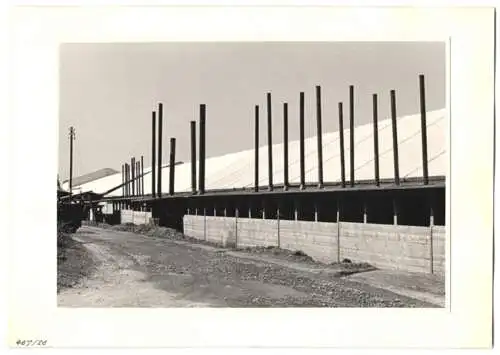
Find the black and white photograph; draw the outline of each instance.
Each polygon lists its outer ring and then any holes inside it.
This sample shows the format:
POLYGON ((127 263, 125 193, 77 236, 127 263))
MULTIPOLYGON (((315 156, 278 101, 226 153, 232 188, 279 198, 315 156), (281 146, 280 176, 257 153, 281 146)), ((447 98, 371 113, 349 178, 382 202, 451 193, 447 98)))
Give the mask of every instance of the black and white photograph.
POLYGON ((6 140, 8 147, 7 234, 9 315, 7 340, 11 348, 167 348, 216 349, 491 348, 493 344, 494 201, 495 117, 495 10, 487 7, 433 7, 247 6, 29 6, 12 8, 9 36, 9 101, 6 140))
POLYGON ((60 51, 59 196, 58 303, 65 307, 445 307, 446 180, 448 161, 448 118, 446 104, 446 42, 292 42, 212 43, 94 44, 62 44, 60 51))

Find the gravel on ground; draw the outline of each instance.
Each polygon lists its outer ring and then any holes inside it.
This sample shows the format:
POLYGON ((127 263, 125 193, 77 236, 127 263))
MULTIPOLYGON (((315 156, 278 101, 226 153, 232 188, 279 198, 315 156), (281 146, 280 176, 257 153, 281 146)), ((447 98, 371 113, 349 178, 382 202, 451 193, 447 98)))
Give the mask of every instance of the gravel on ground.
POLYGON ((379 288, 357 282, 329 273, 310 272, 305 269, 296 269, 280 264, 236 256, 229 250, 193 242, 176 232, 148 227, 119 226, 100 228, 84 226, 75 235, 75 240, 80 242, 98 262, 97 271, 88 276, 85 282, 78 287, 67 289, 59 295, 59 306, 86 307, 202 307, 206 306, 221 307, 437 307, 433 304, 407 297, 379 288), (136 233, 117 231, 125 228, 133 229, 136 233), (142 228, 145 235, 136 234, 142 228), (171 238, 162 235, 167 233, 171 238))
POLYGON ((332 269, 336 271, 338 276, 346 276, 361 272, 376 270, 376 268, 368 263, 363 262, 359 263, 355 263, 347 259, 329 264, 322 263, 314 259, 300 250, 293 251, 280 248, 276 246, 270 246, 264 247, 260 246, 239 248, 240 247, 225 247, 220 243, 213 242, 189 237, 174 229, 170 228, 151 225, 135 225, 131 223, 116 225, 100 224, 99 227, 118 231, 124 231, 141 234, 152 237, 163 238, 171 240, 184 240, 196 244, 218 247, 230 250, 246 253, 253 255, 260 255, 269 256, 275 259, 294 262, 298 262, 307 265, 312 265, 320 267, 325 270, 332 269))

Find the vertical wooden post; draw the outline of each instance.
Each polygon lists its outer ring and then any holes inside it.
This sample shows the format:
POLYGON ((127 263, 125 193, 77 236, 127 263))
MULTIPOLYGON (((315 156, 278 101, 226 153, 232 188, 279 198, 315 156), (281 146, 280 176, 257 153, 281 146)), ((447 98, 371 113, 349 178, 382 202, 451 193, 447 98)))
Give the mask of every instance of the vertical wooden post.
POLYGON ((394 164, 394 180, 396 185, 400 185, 399 166, 398 142, 397 125, 396 103, 395 90, 390 90, 391 104, 391 116, 392 120, 393 142, 394 164))
POLYGON ((138 171, 138 161, 134 158, 133 170, 134 174, 134 179, 133 177, 135 184, 135 191, 134 195, 137 196, 139 191, 138 178, 137 169, 138 171))
POLYGON ((430 218, 429 222, 430 226, 430 239, 429 243, 430 269, 430 273, 433 274, 434 272, 434 252, 433 239, 434 219, 434 196, 431 195, 429 203, 430 205, 430 218))
POLYGON ((349 91, 349 95, 350 101, 349 99, 350 109, 350 184, 352 188, 355 183, 355 157, 354 152, 355 148, 354 131, 354 86, 350 84, 349 91))
POLYGON ((141 194, 140 185, 140 181, 141 177, 140 172, 140 160, 135 158, 134 159, 136 172, 135 176, 136 184, 136 196, 138 196, 141 194))
POLYGON ((129 197, 132 196, 132 178, 131 165, 129 164, 127 164, 128 180, 128 195, 129 197))
POLYGON ((279 201, 278 199, 278 204, 276 213, 277 219, 277 247, 280 248, 280 214, 279 201))
POLYGON ((398 225, 398 206, 396 197, 393 197, 393 223, 394 225, 398 225))
POLYGON ((141 186, 140 182, 142 177, 141 178, 140 167, 140 160, 136 161, 137 175, 137 181, 136 185, 137 187, 136 191, 138 196, 142 194, 141 187, 141 186))
POLYGON ((239 210, 236 203, 235 212, 235 246, 237 249, 238 245, 238 224, 239 214, 239 210))
POLYGON ((259 191, 259 107, 257 104, 255 107, 255 121, 254 130, 255 128, 254 137, 254 147, 255 151, 254 166, 254 191, 257 192, 259 191))
POLYGON ((125 198, 126 196, 126 165, 124 164, 122 164, 122 197, 125 198))
POLYGON ((175 165, 176 145, 176 138, 171 138, 170 141, 170 147, 169 178, 169 193, 170 195, 174 195, 175 191, 175 165))
POLYGON ((134 164, 133 168, 134 172, 135 188, 135 195, 136 197, 139 193, 139 186, 138 181, 139 183, 138 165, 138 161, 134 158, 134 164))
POLYGON ((158 197, 161 197, 162 193, 162 144, 163 138, 162 140, 163 120, 163 107, 162 103, 159 103, 158 106, 158 170, 157 172, 158 176, 157 187, 157 191, 158 197))
POLYGON ((75 138, 75 131, 73 126, 71 126, 69 130, 70 148, 70 163, 69 182, 69 201, 71 204, 72 196, 72 190, 73 182, 72 184, 73 178, 73 142, 75 138))
POLYGON ((343 103, 339 101, 338 105, 339 111, 339 134, 340 150, 340 154, 341 176, 341 181, 342 187, 346 187, 345 168, 345 159, 344 138, 343 113, 343 103))
POLYGON ((141 165, 141 191, 143 196, 145 195, 144 188, 144 158, 141 154, 140 167, 141 165))
POLYGON ((131 160, 130 168, 131 174, 131 195, 134 196, 135 196, 135 173, 136 167, 135 162, 135 158, 132 157, 131 160))
POLYGON ((151 168, 151 172, 152 186, 151 184, 152 196, 153 198, 156 197, 156 113, 154 110, 152 113, 152 155, 151 168))
POLYGON ((317 147, 318 169, 318 187, 321 188, 323 187, 323 166, 322 131, 322 122, 321 91, 321 87, 316 85, 316 92, 317 126, 317 147))
POLYGON ((197 190, 196 173, 196 122, 194 121, 190 121, 191 146, 191 185, 192 193, 195 194, 197 190))
POLYGON ((284 175, 284 188, 285 192, 288 188, 289 182, 288 160, 288 103, 284 103, 283 106, 283 131, 284 137, 283 141, 284 153, 284 171, 283 169, 284 175))
POLYGON ((207 214, 206 211, 206 207, 203 208, 204 224, 204 239, 207 240, 207 229, 206 225, 207 217, 206 219, 207 214))
POLYGON ((200 131, 199 154, 199 194, 204 194, 205 190, 205 144, 206 146, 205 137, 205 126, 206 112, 206 108, 205 104, 200 104, 200 122, 199 126, 200 131))
POLYGON ((380 186, 379 162, 379 152, 378 129, 378 103, 377 94, 373 94, 373 121, 374 143, 374 160, 375 178, 376 186, 380 186))
POLYGON ((126 196, 125 195, 125 167, 122 163, 121 169, 122 175, 122 197, 126 196))
POLYGON ((305 144, 304 139, 305 141, 304 134, 305 136, 304 127, 304 115, 305 105, 304 92, 300 92, 300 96, 299 119, 299 123, 300 155, 300 190, 305 189, 305 144))
POLYGON ((428 180, 428 167, 427 144, 427 132, 426 113, 425 90, 425 82, 424 75, 419 75, 420 93, 420 100, 421 122, 422 146, 422 152, 423 174, 424 184, 427 185, 429 181, 428 180))
POLYGON ((272 114, 271 97, 271 93, 267 93, 267 111, 268 145, 268 165, 269 187, 269 191, 273 191, 273 167, 272 144, 272 114))
POLYGON ((128 163, 125 163, 125 193, 128 198, 129 195, 129 174, 128 163))
POLYGON ((337 214, 336 218, 337 224, 337 262, 341 263, 340 250, 340 242, 341 226, 340 213, 341 203, 340 199, 337 199, 337 214))

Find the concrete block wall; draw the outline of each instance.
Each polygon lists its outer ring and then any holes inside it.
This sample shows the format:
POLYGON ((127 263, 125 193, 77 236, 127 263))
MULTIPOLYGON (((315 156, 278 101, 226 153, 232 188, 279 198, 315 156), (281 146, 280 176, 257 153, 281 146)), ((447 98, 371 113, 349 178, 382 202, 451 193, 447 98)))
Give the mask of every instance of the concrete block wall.
POLYGON ((113 203, 104 203, 103 206, 102 210, 103 214, 113 214, 114 212, 113 203))
POLYGON ((432 229, 433 253, 433 263, 434 273, 444 275, 446 266, 445 258, 446 250, 446 228, 443 226, 433 226, 432 229))
POLYGON ((340 225, 340 256, 341 260, 347 258, 353 261, 362 261, 370 263, 381 268, 399 269, 403 270, 419 272, 430 272, 431 268, 430 227, 425 227, 355 223, 342 222, 340 225))
POLYGON ((207 241, 219 244, 226 246, 236 246, 236 219, 234 218, 219 217, 213 216, 206 216, 205 221, 205 232, 204 237, 207 241))
POLYGON ((286 220, 280 220, 279 229, 280 247, 284 249, 296 251, 300 250, 317 260, 326 263, 338 262, 338 223, 298 221, 286 220))
POLYGON ((137 225, 145 224, 149 224, 152 217, 152 213, 150 212, 145 212, 129 210, 121 210, 120 213, 120 221, 122 224, 131 223, 137 225))
POLYGON ((293 251, 300 250, 316 260, 326 263, 341 261, 346 258, 354 262, 367 262, 379 268, 392 269, 426 273, 430 273, 432 264, 434 273, 444 275, 445 271, 445 226, 425 227, 342 222, 338 223, 260 219, 185 215, 184 220, 184 234, 199 239, 206 240, 227 245, 229 240, 237 247, 274 246, 293 251))
POLYGON ((183 216, 183 229, 185 235, 193 238, 201 240, 205 240, 205 218, 202 216, 188 215, 183 216))
POLYGON ((241 218, 237 218, 237 247, 271 246, 278 246, 278 221, 276 220, 241 218))

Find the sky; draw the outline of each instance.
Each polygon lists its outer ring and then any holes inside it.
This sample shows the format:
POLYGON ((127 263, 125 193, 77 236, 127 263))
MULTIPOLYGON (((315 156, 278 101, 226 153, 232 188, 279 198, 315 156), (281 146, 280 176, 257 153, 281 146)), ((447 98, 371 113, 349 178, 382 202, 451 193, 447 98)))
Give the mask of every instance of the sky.
POLYGON ((105 168, 112 168, 121 172, 121 165, 134 157, 144 156, 145 167, 151 164, 151 117, 159 102, 163 103, 163 162, 169 162, 169 137, 176 137, 176 161, 190 161, 190 120, 199 121, 199 104, 206 104, 206 155, 210 157, 253 148, 255 104, 260 106, 260 145, 267 145, 267 126, 266 93, 272 94, 272 115, 273 143, 283 142, 283 103, 288 102, 289 140, 299 139, 299 94, 305 92, 305 137, 316 135, 315 85, 321 85, 323 133, 338 130, 338 102, 344 102, 344 127, 349 125, 348 102, 350 85, 354 85, 355 109, 354 126, 372 122, 372 94, 378 94, 379 120, 390 116, 390 90, 396 90, 397 116, 419 113, 420 108, 418 74, 425 74, 427 111, 445 108, 446 55, 444 42, 290 42, 171 43, 137 43, 63 44, 60 48, 59 176, 63 180, 69 176, 69 126, 75 127, 73 177, 105 168))

